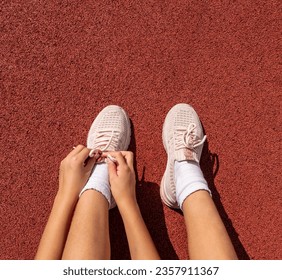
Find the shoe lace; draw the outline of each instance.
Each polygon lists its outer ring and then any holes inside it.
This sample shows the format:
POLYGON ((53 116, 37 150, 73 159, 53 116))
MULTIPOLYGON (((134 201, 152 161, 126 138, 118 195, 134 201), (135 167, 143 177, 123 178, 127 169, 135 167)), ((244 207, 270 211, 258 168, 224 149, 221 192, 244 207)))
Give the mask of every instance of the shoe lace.
POLYGON ((118 131, 110 130, 100 130, 97 134, 95 138, 94 146, 93 149, 100 149, 101 151, 105 151, 109 148, 111 144, 115 147, 118 143, 118 139, 119 133, 118 131))
POLYGON ((206 134, 202 139, 198 139, 196 133, 196 127, 197 127, 195 123, 190 123, 188 127, 177 127, 176 130, 176 139, 175 146, 176 150, 179 150, 185 148, 195 151, 195 147, 196 148, 204 143, 207 137, 206 138, 206 134))

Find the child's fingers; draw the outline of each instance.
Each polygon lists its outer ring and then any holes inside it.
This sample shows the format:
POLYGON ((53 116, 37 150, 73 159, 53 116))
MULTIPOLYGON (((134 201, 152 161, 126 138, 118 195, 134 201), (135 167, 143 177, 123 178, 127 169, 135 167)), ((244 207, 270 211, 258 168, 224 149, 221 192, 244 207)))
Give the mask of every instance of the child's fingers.
POLYGON ((121 167, 125 166, 127 164, 125 159, 122 153, 123 152, 103 152, 102 156, 108 158, 108 159, 121 167))
POLYGON ((88 148, 84 147, 85 148, 81 150, 77 155, 78 159, 82 162, 84 162, 89 156, 89 154, 90 150, 88 148))
POLYGON ((108 166, 109 178, 110 182, 117 174, 117 168, 116 164, 111 161, 108 161, 107 164, 108 166))
POLYGON ((80 144, 78 145, 73 147, 73 150, 67 155, 69 156, 73 156, 79 153, 81 152, 79 151, 81 151, 86 147, 80 144))
POLYGON ((107 158, 114 162, 119 162, 119 164, 125 164, 125 163, 131 167, 133 167, 134 161, 134 154, 130 151, 121 151, 117 152, 103 152, 102 157, 107 158))
POLYGON ((100 156, 102 153, 98 151, 97 152, 95 155, 94 153, 92 157, 91 154, 91 150, 87 148, 83 147, 85 148, 81 150, 77 156, 79 161, 79 162, 83 163, 83 165, 87 167, 92 169, 92 168, 97 161, 97 160, 100 156))
POLYGON ((124 152, 121 153, 123 154, 125 158, 127 163, 131 169, 133 169, 134 163, 134 154, 132 152, 128 151, 124 152))

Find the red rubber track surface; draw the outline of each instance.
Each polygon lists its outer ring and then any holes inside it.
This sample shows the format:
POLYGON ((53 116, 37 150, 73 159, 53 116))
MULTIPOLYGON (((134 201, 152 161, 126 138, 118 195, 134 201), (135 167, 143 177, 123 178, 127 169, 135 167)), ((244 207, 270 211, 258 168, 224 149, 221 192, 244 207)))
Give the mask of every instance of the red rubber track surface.
MULTIPOLYGON (((137 195, 142 213, 162 258, 167 259, 188 259, 187 240, 183 215, 162 205, 159 194, 159 186, 166 164, 166 155, 161 140, 162 125, 169 108, 178 103, 189 103, 196 109, 202 121, 208 140, 204 147, 201 164, 205 176, 213 193, 213 197, 240 259, 282 259, 281 220, 281 159, 279 155, 281 146, 281 69, 279 65, 279 46, 281 6, 278 1, 99 1, 1 1, 0 59, 1 67, 1 130, 0 259, 33 259, 58 187, 58 166, 75 144, 85 144, 89 127, 99 111, 109 104, 118 104, 127 111, 132 121, 133 133, 130 148, 136 155, 136 171, 138 176, 137 195)), ((118 210, 114 208, 110 214, 112 259, 130 259, 123 226, 118 210)))

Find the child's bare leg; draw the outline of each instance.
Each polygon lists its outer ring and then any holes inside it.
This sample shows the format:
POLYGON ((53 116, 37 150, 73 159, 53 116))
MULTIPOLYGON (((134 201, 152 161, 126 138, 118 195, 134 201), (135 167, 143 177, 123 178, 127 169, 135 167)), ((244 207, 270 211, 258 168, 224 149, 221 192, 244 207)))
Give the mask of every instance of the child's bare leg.
POLYGON ((186 198, 183 204, 183 210, 186 226, 188 238, 188 243, 189 255, 191 259, 237 259, 237 257, 234 249, 227 232, 219 214, 209 193, 201 190, 192 194, 186 198))
POLYGON ((110 259, 110 250, 109 227, 108 217, 109 207, 108 201, 105 198, 101 193, 95 190, 87 190, 81 195, 76 208, 63 254, 63 259, 110 259))

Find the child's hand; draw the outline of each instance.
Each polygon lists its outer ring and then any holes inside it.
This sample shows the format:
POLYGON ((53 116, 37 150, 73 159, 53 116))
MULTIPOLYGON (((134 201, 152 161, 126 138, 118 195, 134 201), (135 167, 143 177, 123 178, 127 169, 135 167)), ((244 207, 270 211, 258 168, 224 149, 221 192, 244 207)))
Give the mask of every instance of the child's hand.
POLYGON ((135 187, 136 183, 135 174, 133 163, 134 156, 132 152, 123 151, 121 152, 109 152, 105 154, 109 154, 115 158, 117 162, 115 164, 110 160, 108 160, 109 179, 111 187, 111 191, 114 198, 116 202, 118 207, 125 205, 132 202, 136 203, 136 196, 135 187))
POLYGON ((90 150, 82 145, 79 145, 74 148, 60 164, 59 177, 59 193, 65 197, 69 198, 73 200, 77 200, 80 192, 86 183, 91 173, 93 167, 96 161, 96 157, 88 158, 90 150))

